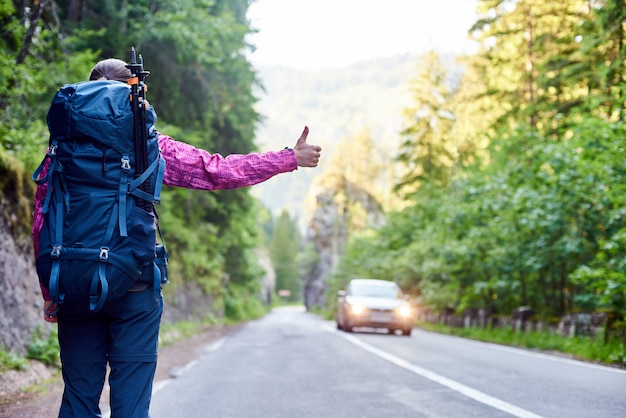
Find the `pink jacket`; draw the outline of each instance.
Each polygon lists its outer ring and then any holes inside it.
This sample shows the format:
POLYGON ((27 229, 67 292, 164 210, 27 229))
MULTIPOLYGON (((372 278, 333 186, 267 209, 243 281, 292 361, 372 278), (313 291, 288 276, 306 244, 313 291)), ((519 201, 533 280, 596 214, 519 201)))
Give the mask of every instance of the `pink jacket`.
MULTIPOLYGON (((166 162, 163 184, 199 190, 218 190, 238 188, 258 184, 278 174, 297 170, 297 162, 293 150, 287 149, 275 152, 243 154, 234 154, 224 157, 219 154, 212 154, 159 133, 158 138, 161 154, 166 162)), ((47 184, 37 186, 34 201, 34 208, 32 229, 35 257, 39 254, 39 236, 44 220, 41 210, 47 191, 47 184)), ((45 300, 51 300, 47 290, 42 287, 42 294, 45 300)), ((42 179, 47 173, 47 164, 40 175, 42 179)))

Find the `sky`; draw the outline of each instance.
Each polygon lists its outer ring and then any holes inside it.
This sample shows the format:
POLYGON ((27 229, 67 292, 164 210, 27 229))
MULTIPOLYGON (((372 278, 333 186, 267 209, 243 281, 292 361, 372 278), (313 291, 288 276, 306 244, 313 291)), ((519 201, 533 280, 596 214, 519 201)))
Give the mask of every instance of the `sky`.
POLYGON ((258 33, 247 39, 258 48, 249 58, 256 67, 277 65, 289 68, 305 69, 338 68, 361 61, 404 54, 420 54, 433 49, 442 52, 462 53, 474 51, 474 44, 467 38, 467 31, 476 20, 475 8, 479 0, 252 0, 247 16, 252 26, 258 33))

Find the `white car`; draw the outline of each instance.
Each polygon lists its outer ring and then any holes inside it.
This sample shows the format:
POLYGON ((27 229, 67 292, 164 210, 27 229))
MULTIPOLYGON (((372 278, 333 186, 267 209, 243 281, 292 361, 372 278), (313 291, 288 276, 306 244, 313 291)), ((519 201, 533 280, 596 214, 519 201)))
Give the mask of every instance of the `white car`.
POLYGON ((409 336, 412 330, 413 322, 413 317, 410 304, 407 297, 396 283, 390 281, 370 279, 352 279, 345 289, 338 292, 338 297, 335 316, 338 329, 350 332, 359 327, 380 328, 386 328, 390 334, 398 330, 404 335, 409 336))

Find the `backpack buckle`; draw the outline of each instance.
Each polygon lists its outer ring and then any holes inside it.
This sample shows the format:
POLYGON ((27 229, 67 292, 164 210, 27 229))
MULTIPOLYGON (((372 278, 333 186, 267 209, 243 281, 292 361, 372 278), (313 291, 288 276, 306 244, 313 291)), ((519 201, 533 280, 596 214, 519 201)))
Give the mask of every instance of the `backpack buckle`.
POLYGON ((126 171, 130 171, 131 167, 130 162, 130 158, 127 156, 123 156, 121 159, 121 166, 122 170, 126 171))
POLYGON ((52 250, 50 256, 52 258, 59 258, 61 250, 62 245, 53 245, 52 250))
POLYGON ((56 153, 58 145, 54 144, 49 147, 48 156, 52 157, 56 156, 56 153))
POLYGON ((106 261, 108 258, 109 252, 109 248, 107 247, 100 247, 99 259, 102 261, 106 261))

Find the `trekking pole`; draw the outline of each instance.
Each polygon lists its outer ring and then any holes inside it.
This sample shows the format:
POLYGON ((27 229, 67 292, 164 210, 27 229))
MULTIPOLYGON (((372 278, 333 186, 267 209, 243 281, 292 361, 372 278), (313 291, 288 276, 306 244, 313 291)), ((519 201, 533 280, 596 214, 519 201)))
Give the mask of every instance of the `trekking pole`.
MULTIPOLYGON (((140 176, 146 171, 148 158, 147 149, 146 104, 146 88, 144 80, 151 73, 143 69, 143 59, 140 54, 137 60, 135 48, 131 47, 131 62, 125 66, 130 70, 132 77, 129 81, 131 88, 131 105, 134 117, 134 134, 136 169, 136 177, 140 176)), ((152 202, 141 199, 137 199, 137 206, 149 212, 152 212, 152 202)), ((150 177, 139 186, 139 189, 151 195, 151 190, 150 177)))

